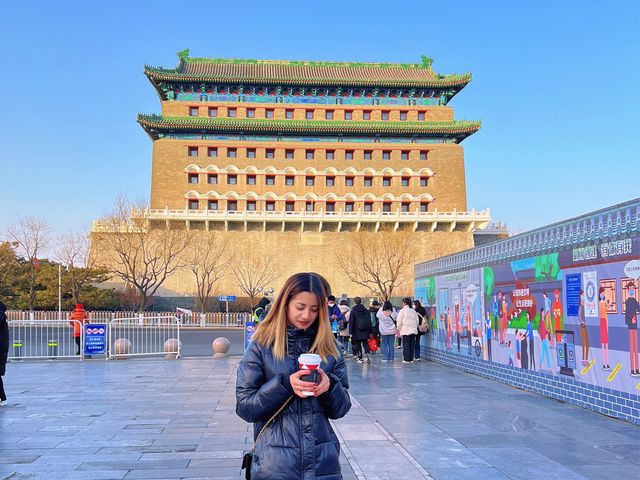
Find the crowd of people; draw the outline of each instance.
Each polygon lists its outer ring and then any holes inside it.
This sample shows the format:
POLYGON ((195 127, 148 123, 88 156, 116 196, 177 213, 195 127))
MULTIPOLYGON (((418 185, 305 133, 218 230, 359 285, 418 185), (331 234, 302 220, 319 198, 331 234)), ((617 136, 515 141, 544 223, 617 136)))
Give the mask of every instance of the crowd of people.
POLYGON ((402 363, 412 363, 420 360, 421 355, 420 342, 420 337, 427 333, 430 325, 426 309, 422 306, 420 301, 405 297, 402 301, 402 307, 398 309, 393 306, 390 301, 386 301, 381 305, 377 300, 373 300, 368 308, 363 305, 361 297, 354 297, 353 302, 353 307, 349 307, 349 301, 343 298, 337 306, 335 296, 329 295, 328 300, 329 316, 334 334, 343 347, 345 357, 352 357, 359 363, 370 363, 371 359, 370 355, 380 350, 383 363, 393 362, 395 358, 395 349, 402 349, 402 363))

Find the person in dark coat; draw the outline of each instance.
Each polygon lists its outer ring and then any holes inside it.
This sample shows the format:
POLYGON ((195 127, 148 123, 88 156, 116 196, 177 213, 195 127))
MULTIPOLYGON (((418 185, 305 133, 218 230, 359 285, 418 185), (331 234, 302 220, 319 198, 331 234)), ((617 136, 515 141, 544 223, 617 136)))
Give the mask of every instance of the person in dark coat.
POLYGON ((360 297, 355 297, 354 300, 355 305, 351 311, 349 318, 349 330, 351 337, 353 355, 357 357, 357 362, 362 364, 365 360, 363 357, 363 347, 366 354, 366 362, 370 363, 368 340, 372 332, 370 313, 368 309, 362 305, 362 301, 360 297))
MULTIPOLYGON (((420 315, 420 325, 424 322, 429 322, 427 312, 425 308, 418 299, 413 301, 414 306, 414 310, 420 315)), ((417 335, 415 340, 414 357, 414 361, 420 361, 420 356, 421 352, 420 343, 421 337, 427 333, 419 330, 418 328, 417 335)))
POLYGON ((253 423, 254 442, 263 427, 267 425, 256 443, 251 466, 251 478, 255 480, 294 480, 298 479, 343 480, 339 459, 340 444, 328 420, 342 418, 351 408, 345 364, 339 345, 333 337, 328 317, 327 294, 331 292, 325 279, 316 273, 297 273, 286 281, 266 318, 260 323, 252 337, 252 341, 238 366, 236 388, 236 413, 245 421, 253 423), (318 382, 304 381, 301 377, 311 374, 310 370, 298 370, 298 357, 304 353, 315 353, 321 357, 318 382))
POLYGON ((0 302, 0 406, 3 406, 7 404, 7 397, 4 389, 2 377, 6 374, 6 364, 8 359, 9 343, 9 331, 6 313, 6 307, 4 303, 0 302))

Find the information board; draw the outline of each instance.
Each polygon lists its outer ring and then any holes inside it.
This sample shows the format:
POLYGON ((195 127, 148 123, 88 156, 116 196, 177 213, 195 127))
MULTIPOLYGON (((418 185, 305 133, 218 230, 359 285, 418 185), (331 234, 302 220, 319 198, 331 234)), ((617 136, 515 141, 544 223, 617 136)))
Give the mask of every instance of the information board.
POLYGON ((84 324, 84 355, 95 355, 106 354, 106 324, 84 324))

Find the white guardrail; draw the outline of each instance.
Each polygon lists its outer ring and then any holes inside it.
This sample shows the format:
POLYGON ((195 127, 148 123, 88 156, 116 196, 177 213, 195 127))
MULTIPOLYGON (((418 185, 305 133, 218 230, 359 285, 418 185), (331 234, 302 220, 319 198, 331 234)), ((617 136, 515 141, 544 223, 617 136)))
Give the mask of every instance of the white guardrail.
POLYGON ((181 323, 176 316, 158 316, 154 317, 136 317, 117 319, 109 322, 107 331, 108 347, 108 359, 142 356, 164 355, 179 358, 181 349, 180 336, 181 323))
MULTIPOLYGON (((89 312, 88 323, 108 323, 113 320, 128 318, 149 318, 173 316, 179 319, 183 327, 210 328, 242 328, 250 317, 250 313, 242 312, 227 313, 221 312, 195 313, 187 314, 172 312, 148 312, 138 313, 123 311, 113 312, 99 311, 89 312)), ((53 321, 60 321, 60 318, 64 319, 69 318, 71 311, 30 311, 8 310, 6 313, 9 321, 15 320, 30 321, 42 320, 53 321)))
POLYGON ((12 360, 33 359, 45 359, 68 358, 83 359, 81 350, 84 343, 84 329, 81 321, 77 320, 8 320, 10 334, 9 353, 8 359, 12 360), (74 337, 74 327, 80 328, 80 337, 74 337))

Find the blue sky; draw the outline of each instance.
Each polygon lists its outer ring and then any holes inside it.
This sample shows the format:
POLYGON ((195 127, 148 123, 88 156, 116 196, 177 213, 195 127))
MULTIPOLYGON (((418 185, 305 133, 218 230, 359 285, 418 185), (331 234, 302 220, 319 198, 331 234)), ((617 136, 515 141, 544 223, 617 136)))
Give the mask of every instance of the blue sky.
POLYGON ((606 3, 591 1, 539 1, 535 2, 477 1, 440 2, 403 0, 391 2, 168 2, 158 1, 64 2, 9 2, 4 5, 0 33, 2 112, 0 116, 0 233, 20 215, 42 216, 59 232, 88 229, 92 220, 107 212, 120 192, 134 198, 150 195, 151 141, 135 121, 137 112, 160 112, 159 99, 143 73, 143 65, 174 67, 178 50, 189 48, 192 56, 241 58, 405 62, 419 62, 422 54, 434 58, 434 69, 441 73, 473 72, 474 80, 451 102, 457 119, 482 120, 483 128, 464 142, 469 209, 491 208, 492 216, 519 232, 640 196, 640 14, 637 0, 622 0, 606 3))

